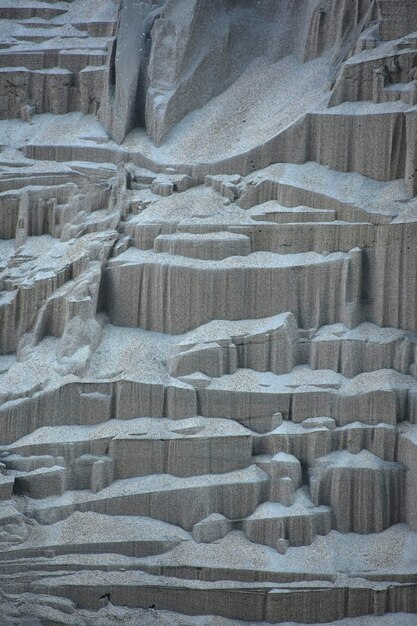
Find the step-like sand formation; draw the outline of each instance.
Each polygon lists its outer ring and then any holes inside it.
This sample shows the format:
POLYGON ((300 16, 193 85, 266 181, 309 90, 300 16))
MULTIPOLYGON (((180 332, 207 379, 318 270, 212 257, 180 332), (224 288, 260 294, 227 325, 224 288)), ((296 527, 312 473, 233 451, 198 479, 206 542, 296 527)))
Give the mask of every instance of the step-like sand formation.
POLYGON ((414 0, 267 0, 260 2, 149 0, 0 0, 0 624, 110 626, 115 623, 178 626, 339 622, 344 626, 410 624, 416 619, 417 531, 417 13, 414 0))

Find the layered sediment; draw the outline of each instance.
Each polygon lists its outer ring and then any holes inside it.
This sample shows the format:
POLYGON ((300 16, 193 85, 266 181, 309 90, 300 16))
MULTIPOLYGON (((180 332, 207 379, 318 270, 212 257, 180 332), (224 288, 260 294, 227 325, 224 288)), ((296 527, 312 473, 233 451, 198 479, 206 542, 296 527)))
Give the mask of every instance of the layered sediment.
POLYGON ((417 613, 417 9, 414 0, 263 1, 143 0, 0 0, 0 97, 0 623, 5 624, 108 626, 119 623, 208 625, 270 623, 413 624, 417 613))

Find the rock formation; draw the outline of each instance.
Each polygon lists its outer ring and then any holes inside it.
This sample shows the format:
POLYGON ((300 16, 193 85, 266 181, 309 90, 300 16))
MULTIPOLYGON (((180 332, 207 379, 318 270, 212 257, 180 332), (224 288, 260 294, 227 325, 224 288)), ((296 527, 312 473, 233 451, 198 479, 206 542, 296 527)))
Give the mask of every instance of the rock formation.
POLYGON ((344 625, 416 624, 417 600, 417 2, 411 0, 0 0, 0 250, 0 624, 107 626, 114 624, 212 625, 339 622, 344 625))

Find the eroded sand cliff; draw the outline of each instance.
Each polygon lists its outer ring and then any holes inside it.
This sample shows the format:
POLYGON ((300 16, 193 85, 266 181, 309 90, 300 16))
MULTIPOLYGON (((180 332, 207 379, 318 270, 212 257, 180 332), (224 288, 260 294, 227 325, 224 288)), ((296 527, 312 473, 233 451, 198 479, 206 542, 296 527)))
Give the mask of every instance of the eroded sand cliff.
POLYGON ((417 6, 415 0, 72 0, 0 0, 0 273, 0 624, 107 626, 115 623, 205 625, 339 622, 341 626, 417 624, 417 6))

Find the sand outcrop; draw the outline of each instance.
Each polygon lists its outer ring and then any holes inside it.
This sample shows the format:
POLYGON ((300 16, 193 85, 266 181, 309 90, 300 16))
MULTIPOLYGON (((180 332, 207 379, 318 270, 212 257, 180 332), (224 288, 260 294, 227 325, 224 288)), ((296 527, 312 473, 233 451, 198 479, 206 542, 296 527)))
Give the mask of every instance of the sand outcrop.
POLYGON ((339 622, 343 624, 411 624, 417 612, 417 9, 415 0, 241 0, 0 0, 0 624, 107 626, 117 623, 209 625, 339 622))

